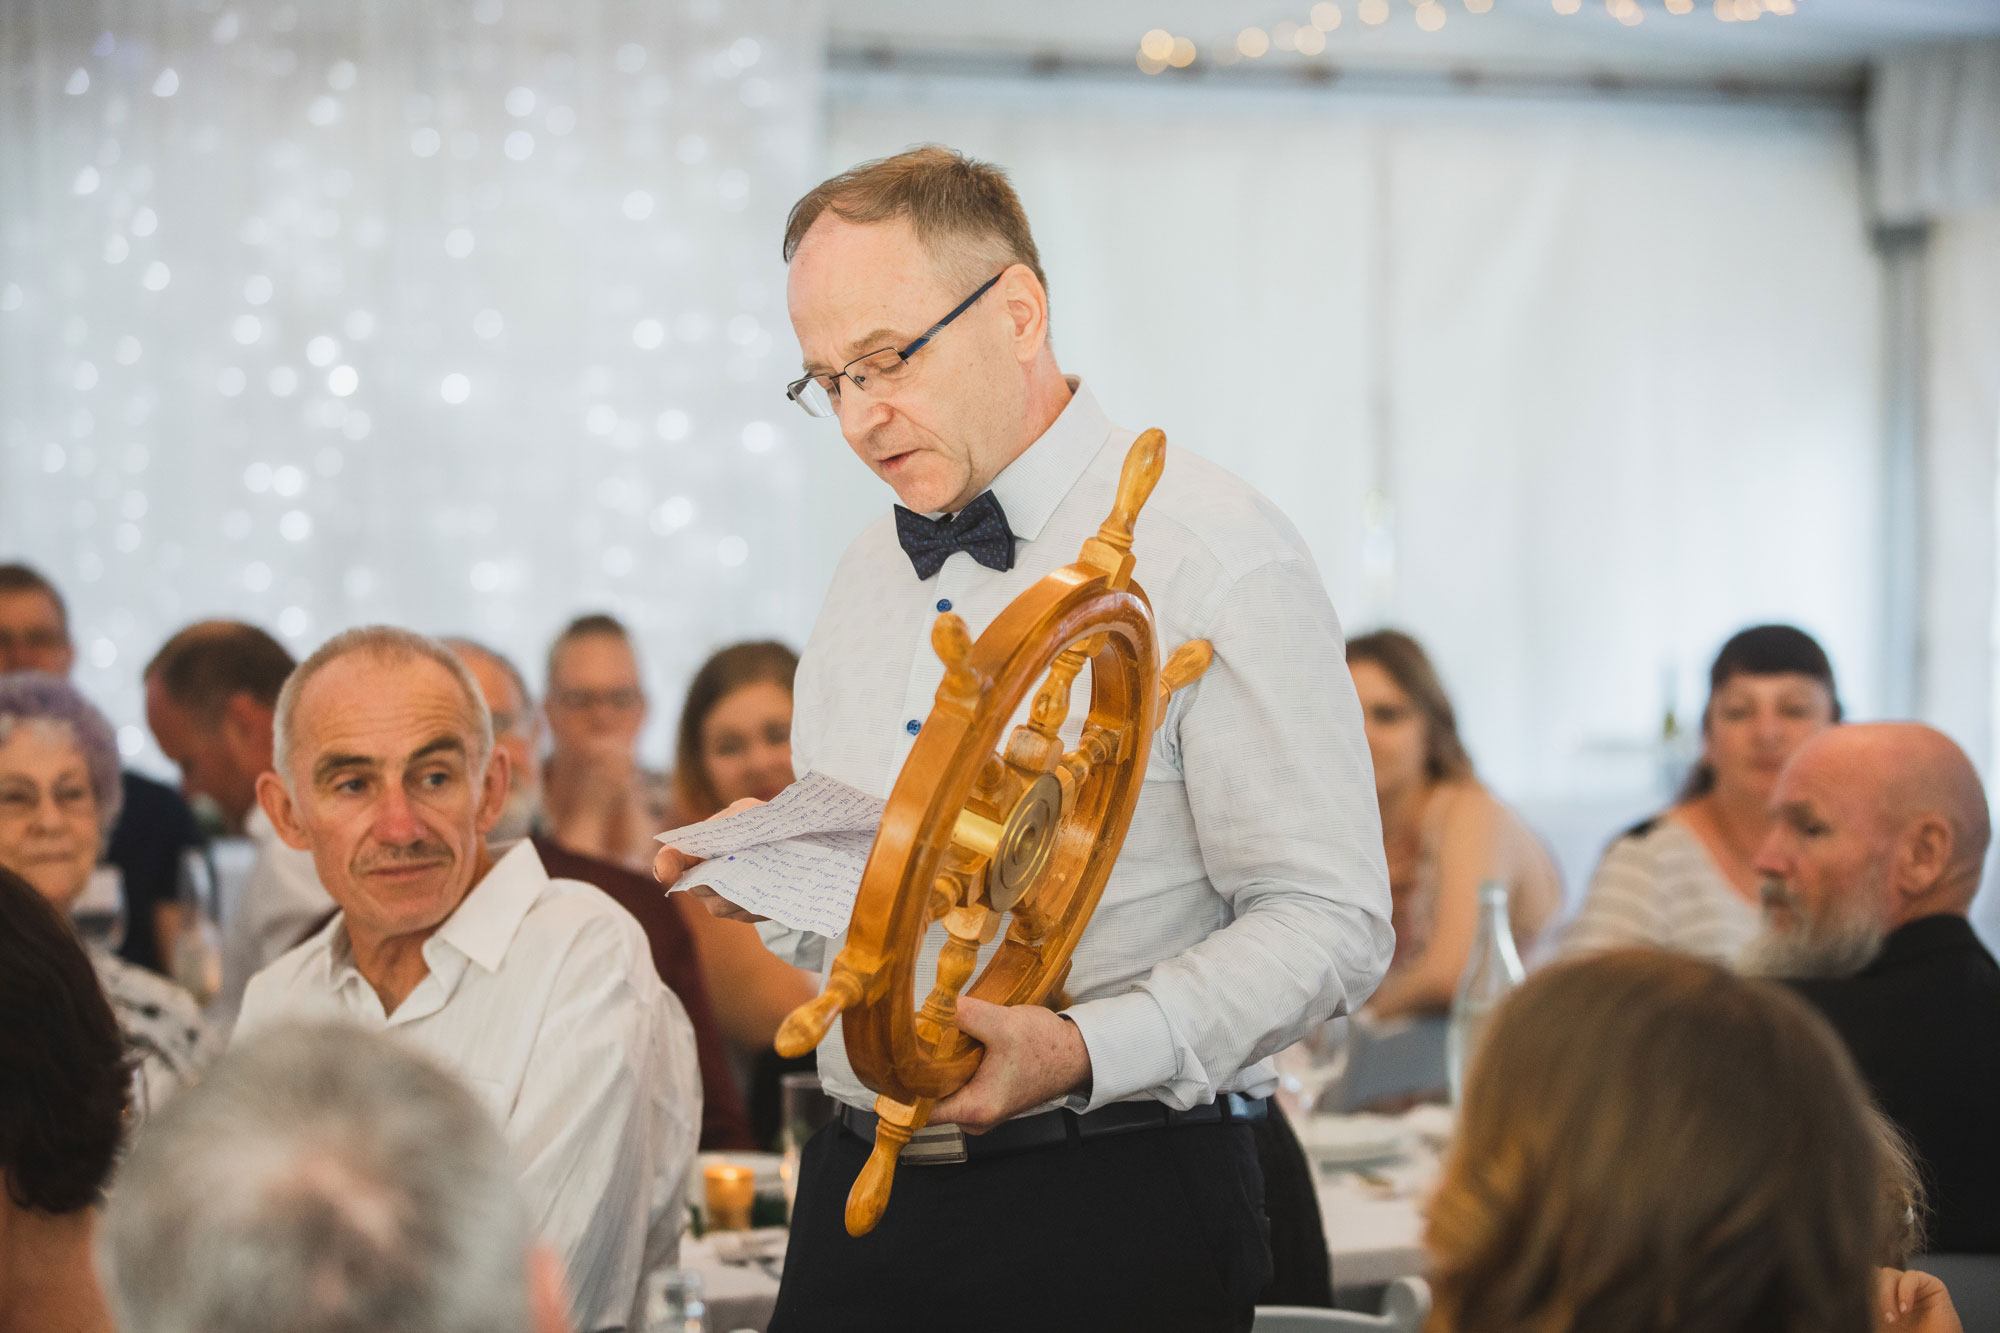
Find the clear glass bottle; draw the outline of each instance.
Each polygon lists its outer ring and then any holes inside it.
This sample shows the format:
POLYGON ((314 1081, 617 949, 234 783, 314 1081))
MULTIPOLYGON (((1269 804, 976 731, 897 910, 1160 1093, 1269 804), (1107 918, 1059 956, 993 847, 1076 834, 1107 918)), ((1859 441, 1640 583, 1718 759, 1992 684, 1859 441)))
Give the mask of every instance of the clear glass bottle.
POLYGON ((1447 1069, 1452 1105, 1458 1106, 1462 1096, 1465 1069, 1494 1007, 1523 979, 1524 971, 1511 933, 1508 889, 1504 882, 1489 879, 1479 887, 1479 919, 1475 941, 1450 1012, 1447 1034, 1447 1069))
POLYGON ((646 1277, 643 1333, 708 1333, 709 1326, 701 1276, 697 1270, 663 1267, 650 1273, 646 1277))

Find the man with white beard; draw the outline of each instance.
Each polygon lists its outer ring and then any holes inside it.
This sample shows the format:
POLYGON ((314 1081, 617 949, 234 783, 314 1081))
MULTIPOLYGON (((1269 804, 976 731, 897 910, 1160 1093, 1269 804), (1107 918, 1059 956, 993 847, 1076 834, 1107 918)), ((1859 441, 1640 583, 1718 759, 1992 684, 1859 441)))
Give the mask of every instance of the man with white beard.
POLYGON ((1933 1211, 1929 1248, 1934 1252, 2000 1253, 2000 966, 1975 936, 1965 916, 1978 886, 1991 831, 1987 803, 1978 775, 1962 750, 1942 733, 1918 723, 1842 726, 1820 734, 1794 754, 1773 792, 1777 823, 1758 854, 1765 925, 1743 958, 1746 970, 1789 980, 1839 1031, 1884 1110, 1904 1132, 1920 1160, 1933 1211))

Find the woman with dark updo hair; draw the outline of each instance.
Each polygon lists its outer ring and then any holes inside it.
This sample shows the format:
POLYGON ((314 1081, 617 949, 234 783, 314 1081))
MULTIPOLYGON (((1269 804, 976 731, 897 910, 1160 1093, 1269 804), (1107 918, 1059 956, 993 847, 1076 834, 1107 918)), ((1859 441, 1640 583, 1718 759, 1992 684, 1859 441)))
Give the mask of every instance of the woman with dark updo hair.
POLYGON ((1824 650, 1811 636, 1793 626, 1773 624, 1744 629, 1726 642, 1710 670, 1711 691, 1702 719, 1703 754, 1673 806, 1621 835, 1604 853, 1577 916, 1565 933, 1560 952, 1572 955, 1621 946, 1650 946, 1732 964, 1758 929, 1760 914, 1755 858, 1774 821, 1768 805, 1781 769, 1800 745, 1842 717, 1831 664, 1824 650))

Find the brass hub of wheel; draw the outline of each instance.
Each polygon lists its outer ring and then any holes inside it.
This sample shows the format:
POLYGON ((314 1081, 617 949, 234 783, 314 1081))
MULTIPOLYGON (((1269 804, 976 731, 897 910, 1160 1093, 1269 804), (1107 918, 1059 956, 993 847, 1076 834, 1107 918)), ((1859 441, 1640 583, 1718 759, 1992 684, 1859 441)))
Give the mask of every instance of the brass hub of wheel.
POLYGON ((1033 891, 1051 860, 1062 813, 1062 786, 1054 774, 1044 773, 1037 776, 1012 807, 1004 821, 996 821, 967 808, 959 813, 952 840, 987 861, 987 899, 993 910, 1008 911, 1033 891))

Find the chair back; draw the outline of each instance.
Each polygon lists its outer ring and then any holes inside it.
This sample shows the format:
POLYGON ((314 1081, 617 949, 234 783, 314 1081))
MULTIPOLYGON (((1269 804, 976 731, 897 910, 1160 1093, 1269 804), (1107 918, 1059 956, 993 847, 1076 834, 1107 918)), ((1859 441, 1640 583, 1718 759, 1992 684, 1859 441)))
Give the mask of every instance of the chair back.
POLYGON ((1380 1315, 1309 1307, 1263 1306, 1257 1307, 1251 1333, 1419 1333, 1431 1309, 1430 1288, 1421 1278, 1405 1277, 1388 1284, 1380 1315))
POLYGON ((1938 1254, 1921 1256, 1912 1262, 1912 1267, 1931 1274, 1943 1282, 1949 1293, 1965 1333, 2000 1333, 2000 1255, 1976 1254, 1938 1254))

